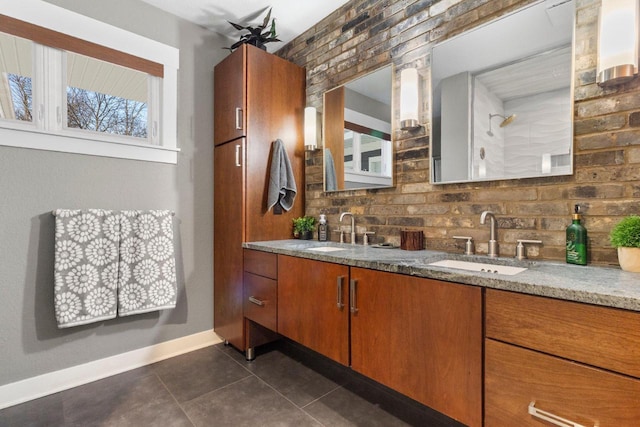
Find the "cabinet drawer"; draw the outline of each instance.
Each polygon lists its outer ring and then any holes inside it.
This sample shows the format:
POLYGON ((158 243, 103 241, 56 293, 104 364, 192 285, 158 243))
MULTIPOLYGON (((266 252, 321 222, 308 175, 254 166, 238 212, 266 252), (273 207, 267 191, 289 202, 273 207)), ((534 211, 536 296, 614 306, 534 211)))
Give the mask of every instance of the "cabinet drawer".
POLYGON ((537 409, 585 426, 637 426, 640 419, 640 381, 634 379, 507 344, 488 339, 485 344, 485 427, 530 426, 543 427, 552 425, 529 413, 529 405, 534 402, 537 409))
POLYGON ((244 272, 244 316, 249 319, 273 331, 277 331, 277 281, 250 273, 244 272))
POLYGON ((243 261, 244 265, 244 271, 252 273, 261 276, 277 280, 277 256, 276 254, 247 249, 244 249, 244 257, 243 261))
POLYGON ((486 289, 486 337, 492 338, 614 371, 640 378, 640 313, 623 310, 502 291, 486 289))

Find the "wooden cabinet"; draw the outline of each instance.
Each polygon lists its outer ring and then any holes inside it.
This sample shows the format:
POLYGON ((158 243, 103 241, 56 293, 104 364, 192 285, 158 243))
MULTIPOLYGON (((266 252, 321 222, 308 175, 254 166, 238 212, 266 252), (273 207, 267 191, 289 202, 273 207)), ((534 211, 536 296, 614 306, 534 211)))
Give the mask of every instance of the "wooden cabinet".
MULTIPOLYGON (((343 85, 332 90, 325 92, 324 97, 323 131, 324 135, 324 149, 328 149, 332 155, 336 178, 336 187, 332 190, 341 190, 345 189, 344 159, 345 155, 344 138, 345 126, 344 109, 345 89, 343 85)), ((325 184, 328 179, 325 177, 325 184)), ((333 189, 325 189, 329 191, 333 189)))
POLYGON ((244 249, 244 316, 245 318, 273 331, 277 331, 277 255, 273 254, 244 249))
POLYGON ((353 369, 469 426, 481 426, 482 419, 482 289, 475 287, 358 268, 351 268, 352 298, 353 312, 351 316, 351 365, 353 369))
POLYGON ((348 287, 349 267, 330 263, 278 255, 278 332, 283 335, 328 357, 344 365, 349 365, 349 322, 348 287))
POLYGON ((486 293, 485 388, 485 423, 487 427, 508 425, 541 426, 549 425, 542 417, 561 418, 584 426, 636 426, 640 416, 640 315, 634 312, 489 289, 486 293))
POLYGON ((488 337, 551 354, 640 378, 640 313, 567 301, 488 289, 486 296, 486 333, 488 337))
MULTIPOLYGON (((530 407, 532 412, 541 411, 540 415, 555 418, 559 417, 584 426, 629 426, 637 426, 640 419, 640 381, 621 375, 609 372, 497 341, 488 339, 486 345, 486 408, 485 423, 486 427, 499 426, 534 426, 543 427, 551 425, 540 417, 529 413, 530 407)), ((574 425, 566 423, 561 425, 574 425)))
POLYGON ((470 426, 481 426, 482 420, 482 293, 480 288, 357 268, 306 259, 278 255, 278 332, 387 386, 470 426))
POLYGON ((227 57, 215 67, 214 82, 214 144, 218 145, 247 135, 246 128, 247 98, 246 94, 247 86, 247 49, 243 46, 227 57))
POLYGON ((251 46, 243 45, 216 66, 214 72, 214 273, 214 331, 239 350, 246 350, 243 307, 243 242, 290 238, 291 234, 291 220, 304 214, 304 178, 303 111, 305 103, 305 73, 303 69, 283 59, 251 46), (272 144, 277 138, 283 141, 294 172, 298 193, 292 210, 278 215, 266 210, 267 187, 272 144))
POLYGON ((241 266, 243 262, 242 249, 239 245, 243 240, 244 231, 242 226, 243 210, 243 204, 237 200, 242 200, 243 189, 242 169, 235 166, 236 151, 244 146, 244 139, 239 139, 236 144, 226 144, 214 148, 214 176, 216 188, 224 189, 223 192, 233 196, 228 204, 217 200, 220 195, 216 193, 216 202, 214 206, 214 324, 216 332, 235 347, 240 348, 244 347, 242 312, 242 285, 243 275, 241 266))

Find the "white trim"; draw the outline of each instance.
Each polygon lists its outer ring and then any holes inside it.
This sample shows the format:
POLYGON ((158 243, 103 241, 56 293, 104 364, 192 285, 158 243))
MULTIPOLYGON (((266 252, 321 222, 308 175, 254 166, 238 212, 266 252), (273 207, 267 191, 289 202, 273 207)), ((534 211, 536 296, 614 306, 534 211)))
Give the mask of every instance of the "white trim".
POLYGON ((127 371, 222 342, 222 339, 211 330, 209 330, 139 349, 76 366, 48 373, 5 385, 0 387, 0 410, 5 408, 31 400, 72 388, 127 371))
POLYGON ((125 159, 149 161, 162 163, 177 164, 178 149, 139 143, 130 143, 111 140, 109 141, 96 135, 96 139, 91 139, 90 131, 85 135, 81 135, 82 131, 72 132, 68 131, 60 134, 37 130, 31 125, 20 129, 14 129, 0 128, 0 146, 6 146, 90 155, 125 159))

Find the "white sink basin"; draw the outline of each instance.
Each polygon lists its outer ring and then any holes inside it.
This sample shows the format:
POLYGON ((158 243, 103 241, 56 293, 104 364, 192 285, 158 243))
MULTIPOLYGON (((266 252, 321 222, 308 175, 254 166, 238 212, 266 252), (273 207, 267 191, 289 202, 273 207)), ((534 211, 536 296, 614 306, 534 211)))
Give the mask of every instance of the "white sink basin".
POLYGON ((306 249, 310 251, 323 252, 331 252, 345 250, 345 248, 336 247, 330 246, 326 246, 324 247, 316 247, 308 248, 306 249))
POLYGON ((514 275, 526 270, 527 268, 484 263, 454 260, 447 259, 427 264, 427 265, 459 269, 478 272, 486 272, 505 275, 514 275))

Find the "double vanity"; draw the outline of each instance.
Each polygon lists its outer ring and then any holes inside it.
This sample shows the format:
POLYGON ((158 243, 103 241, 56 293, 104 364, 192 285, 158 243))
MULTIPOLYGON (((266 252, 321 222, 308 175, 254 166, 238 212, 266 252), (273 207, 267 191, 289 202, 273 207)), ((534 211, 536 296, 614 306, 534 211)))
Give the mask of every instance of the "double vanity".
POLYGON ((451 254, 427 250, 412 251, 316 241, 282 240, 244 243, 244 314, 247 322, 289 338, 468 426, 578 426, 635 425, 640 417, 640 290, 639 276, 613 268, 585 267, 549 262, 451 254))

